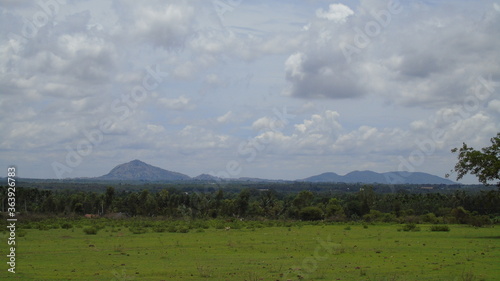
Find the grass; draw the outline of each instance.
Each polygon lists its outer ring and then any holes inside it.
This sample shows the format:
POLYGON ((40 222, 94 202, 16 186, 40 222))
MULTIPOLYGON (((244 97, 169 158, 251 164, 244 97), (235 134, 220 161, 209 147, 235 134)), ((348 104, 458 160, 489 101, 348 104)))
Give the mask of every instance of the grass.
MULTIPOLYGON (((398 232, 399 225, 381 224, 365 228, 361 225, 350 225, 351 231, 346 230, 346 225, 270 223, 264 227, 255 227, 255 222, 242 222, 252 226, 229 230, 216 228, 222 222, 207 222, 207 226, 193 225, 193 231, 183 232, 191 226, 180 223, 175 232, 166 231, 160 232, 153 231, 158 225, 147 226, 136 223, 132 229, 123 222, 119 226, 108 223, 95 222, 100 230, 95 235, 87 235, 80 229, 23 229, 26 235, 17 238, 17 250, 18 266, 15 275, 4 271, 0 273, 0 279, 36 280, 210 280, 392 280, 495 280, 500 274, 500 238, 498 228, 475 228, 462 225, 452 225, 449 232, 430 232, 431 225, 420 225, 421 231, 398 232), (132 233, 137 228, 149 230, 139 235, 132 233)), ((91 226, 83 224, 83 230, 91 226)), ((72 223, 77 228, 79 223, 72 223)))

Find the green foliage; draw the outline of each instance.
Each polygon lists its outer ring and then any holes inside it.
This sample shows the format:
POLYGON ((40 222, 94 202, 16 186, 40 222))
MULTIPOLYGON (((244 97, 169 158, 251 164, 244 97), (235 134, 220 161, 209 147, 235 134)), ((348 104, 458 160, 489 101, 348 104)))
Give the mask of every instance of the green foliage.
POLYGON ((37 229, 40 230, 47 230, 51 229, 51 226, 49 224, 43 223, 38 223, 37 229))
MULTIPOLYGON (((455 172, 457 172, 457 180, 461 179, 465 175, 469 173, 475 175, 481 183, 486 185, 490 182, 496 180, 500 180, 500 132, 493 138, 491 140, 492 145, 481 149, 481 151, 469 147, 464 142, 461 148, 455 148, 451 150, 452 154, 458 152, 458 161, 454 168, 455 172)), ((500 187, 500 182, 497 183, 500 187)))
POLYGON ((67 222, 63 222, 61 225, 61 228, 65 229, 69 229, 74 227, 73 226, 71 223, 67 222))
POLYGON ((482 216, 477 215, 475 216, 470 216, 467 218, 467 222, 468 224, 476 227, 480 227, 491 224, 491 220, 490 220, 489 216, 485 215, 480 215, 482 216))
POLYGON ((433 224, 438 222, 438 219, 434 213, 428 213, 426 214, 421 216, 422 221, 427 223, 431 223, 433 224))
POLYGON ((156 225, 158 226, 153 226, 153 228, 152 228, 154 232, 161 233, 166 231, 167 230, 166 227, 165 227, 161 225, 156 225))
POLYGON ((414 232, 420 231, 420 226, 419 228, 416 224, 412 223, 408 223, 404 225, 399 229, 398 230, 398 231, 402 231, 400 230, 407 232, 411 231, 414 232))
POLYGON ((319 220, 323 219, 323 212, 320 208, 310 206, 312 207, 305 207, 300 210, 299 215, 302 220, 306 220, 311 221, 319 220))
POLYGON ((83 232, 88 235, 96 235, 98 231, 98 229, 97 228, 93 226, 88 226, 90 227, 85 227, 83 228, 83 232))
POLYGON ((190 231, 189 227, 185 226, 186 225, 182 225, 178 227, 177 230, 178 233, 188 233, 190 231))
POLYGON ((477 226, 500 222, 497 220, 488 220, 485 216, 492 218, 500 217, 500 191, 490 187, 478 189, 469 188, 452 191, 444 187, 423 191, 415 186, 396 186, 391 189, 384 185, 364 186, 357 184, 287 183, 259 183, 231 184, 225 187, 223 191, 201 184, 191 188, 191 184, 152 185, 136 186, 124 192, 117 187, 106 186, 99 194, 89 187, 82 191, 69 189, 63 192, 19 187, 18 198, 26 212, 22 214, 21 228, 32 228, 46 230, 58 228, 81 228, 85 225, 93 225, 99 229, 114 223, 117 227, 127 217, 136 218, 140 227, 147 228, 152 232, 169 231, 169 226, 174 225, 170 231, 177 232, 178 223, 171 220, 184 220, 189 229, 195 229, 213 227, 223 229, 227 226, 236 229, 248 227, 234 222, 235 218, 247 220, 252 219, 262 220, 262 224, 277 224, 277 220, 296 220, 300 219, 310 221, 324 220, 328 222, 345 222, 362 220, 367 222, 426 223, 436 224, 451 223, 469 224, 477 226), (109 220, 101 220, 96 218, 84 219, 84 214, 96 214, 104 210, 109 220), (54 218, 62 216, 60 212, 65 212, 69 219, 65 221, 54 218), (39 222, 42 217, 53 217, 41 225, 39 222), (153 217, 162 219, 161 223, 156 222, 153 217), (203 193, 196 190, 206 190, 203 193))
POLYGON ((147 228, 143 227, 139 227, 135 226, 137 227, 130 227, 129 230, 131 232, 134 234, 143 234, 147 232, 147 228))

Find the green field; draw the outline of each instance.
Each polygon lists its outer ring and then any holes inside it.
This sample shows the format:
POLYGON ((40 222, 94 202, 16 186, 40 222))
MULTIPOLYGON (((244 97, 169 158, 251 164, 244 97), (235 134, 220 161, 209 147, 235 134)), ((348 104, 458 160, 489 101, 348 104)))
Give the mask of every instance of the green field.
POLYGON ((143 234, 133 234, 127 226, 100 220, 101 228, 96 235, 85 234, 82 227, 77 225, 67 229, 62 228, 45 230, 33 229, 21 230, 23 237, 17 237, 16 274, 9 273, 5 264, 0 279, 33 280, 249 280, 480 280, 500 280, 500 232, 498 227, 478 228, 461 225, 450 225, 450 232, 430 232, 430 225, 419 225, 420 231, 413 232, 397 231, 402 225, 321 224, 311 225, 298 223, 280 224, 268 224, 244 222, 227 229, 207 224, 197 228, 186 229, 187 233, 168 232, 155 232, 152 227, 141 228, 143 234))

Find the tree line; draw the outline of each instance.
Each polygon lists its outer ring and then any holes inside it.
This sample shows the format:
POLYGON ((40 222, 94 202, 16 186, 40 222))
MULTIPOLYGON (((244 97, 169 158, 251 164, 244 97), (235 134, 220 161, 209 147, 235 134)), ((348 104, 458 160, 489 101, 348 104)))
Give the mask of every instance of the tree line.
MULTIPOLYGON (((389 193, 376 192, 374 186, 366 185, 362 186, 355 192, 333 192, 329 190, 318 191, 304 190, 297 192, 286 192, 255 186, 239 189, 207 189, 202 192, 195 190, 187 191, 177 188, 168 188, 152 191, 148 189, 133 191, 116 191, 114 187, 108 186, 104 192, 61 190, 54 191, 35 188, 26 188, 18 187, 16 191, 16 208, 22 215, 41 214, 64 216, 82 216, 86 214, 96 214, 103 216, 118 213, 126 214, 126 216, 163 217, 167 219, 199 219, 222 218, 257 219, 311 220, 347 221, 356 220, 394 222, 465 223, 480 225, 498 222, 500 215, 500 190, 483 190, 475 192, 456 190, 452 192, 412 193, 405 190, 389 193)), ((5 213, 7 206, 6 186, 1 193, 0 210, 5 213)))

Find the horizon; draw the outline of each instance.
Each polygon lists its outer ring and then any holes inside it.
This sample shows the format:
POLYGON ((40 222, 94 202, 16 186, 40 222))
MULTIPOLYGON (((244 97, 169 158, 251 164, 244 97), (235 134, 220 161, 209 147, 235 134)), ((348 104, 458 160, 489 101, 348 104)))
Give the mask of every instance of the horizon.
MULTIPOLYGON (((50 179, 93 177, 131 159, 144 159, 151 165, 195 177, 201 174, 229 175, 232 179, 241 177, 292 180, 328 172, 344 175, 354 170, 423 172, 444 178, 455 166, 458 157, 450 150, 465 143, 477 149, 487 146, 500 129, 500 52, 500 1, 430 1, 412 2, 375 0, 266 2, 262 1, 175 1, 121 2, 93 0, 82 2, 52 0, 38 2, 3 1, 1 6, 0 49, 0 116, 1 177, 7 176, 7 167, 16 166, 18 175, 25 178, 50 179)), ((450 180, 465 184, 479 184, 471 174, 458 181, 452 172, 450 180)))
MULTIPOLYGON (((399 171, 395 171, 377 172, 370 170, 354 170, 343 174, 339 174, 333 171, 323 172, 305 177, 306 178, 288 179, 269 178, 257 177, 240 177, 220 178, 223 180, 235 180, 248 178, 251 179, 256 179, 278 181, 299 181, 304 180, 308 178, 322 175, 327 174, 334 174, 340 176, 345 176, 352 173, 359 172, 372 172, 377 174, 396 173, 422 173, 433 176, 436 176, 440 178, 449 180, 457 184, 471 185, 475 185, 477 183, 467 184, 461 183, 448 178, 433 174, 416 171, 415 172, 399 171)), ((199 176, 205 175, 217 177, 214 175, 207 174, 189 175, 178 171, 172 170, 166 170, 161 167, 153 165, 139 159, 135 159, 130 161, 123 163, 118 164, 112 168, 107 173, 99 175, 87 177, 65 178, 61 179, 49 178, 26 178, 24 179, 41 180, 61 180, 84 179, 92 179, 101 177, 106 175, 110 173, 114 169, 122 165, 137 161, 152 167, 161 169, 170 172, 179 173, 187 176, 193 179, 199 176)))

